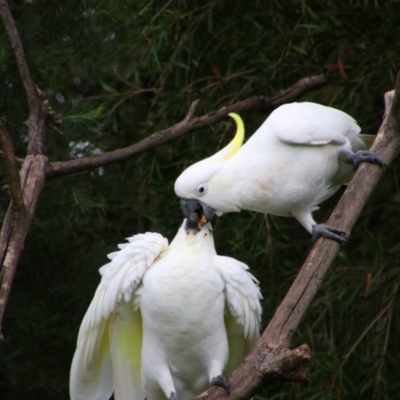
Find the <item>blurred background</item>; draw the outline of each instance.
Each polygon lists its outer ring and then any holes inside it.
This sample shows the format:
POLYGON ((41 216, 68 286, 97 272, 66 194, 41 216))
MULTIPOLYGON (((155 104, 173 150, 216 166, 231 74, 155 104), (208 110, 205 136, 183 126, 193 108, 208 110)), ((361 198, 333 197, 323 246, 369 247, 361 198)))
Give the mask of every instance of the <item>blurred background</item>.
MULTIPOLYGON (((51 162, 97 154, 130 145, 183 119, 191 102, 199 98, 198 116, 255 95, 272 96, 307 76, 325 74, 329 84, 298 99, 337 107, 355 117, 365 133, 377 133, 383 113, 383 93, 392 89, 400 66, 400 5, 399 1, 339 0, 252 0, 190 0, 96 0, 73 1, 27 0, 8 1, 20 32, 33 79, 62 118, 62 125, 48 128, 46 150, 51 162)), ((81 321, 100 279, 98 269, 107 262, 106 254, 116 250, 116 245, 135 233, 156 230, 172 240, 183 218, 172 185, 182 170, 199 159, 207 157, 230 141, 236 131, 232 121, 228 121, 187 135, 131 159, 91 171, 53 179, 45 185, 18 269, 3 325, 5 340, 0 345, 0 398, 10 400, 68 399, 69 369, 81 321)), ((307 385, 288 383, 273 386, 258 394, 258 399, 399 399, 400 331, 400 219, 399 160, 393 162, 361 214, 347 246, 343 247, 294 337, 293 347, 307 342, 312 349, 311 378, 307 385)), ((265 327, 291 284, 311 248, 311 237, 296 220, 246 212, 226 215, 214 221, 216 247, 219 254, 232 256, 248 264, 262 284, 265 327)), ((24 122, 28 116, 27 102, 9 41, 2 24, 0 30, 0 116, 10 132, 18 157, 26 156, 27 132, 24 122)), ((0 220, 4 217, 9 201, 4 163, 0 158, 0 220)), ((249 112, 242 115, 248 137, 266 119, 267 113, 249 112)), ((341 195, 342 189, 314 214, 317 222, 325 222, 341 195)))

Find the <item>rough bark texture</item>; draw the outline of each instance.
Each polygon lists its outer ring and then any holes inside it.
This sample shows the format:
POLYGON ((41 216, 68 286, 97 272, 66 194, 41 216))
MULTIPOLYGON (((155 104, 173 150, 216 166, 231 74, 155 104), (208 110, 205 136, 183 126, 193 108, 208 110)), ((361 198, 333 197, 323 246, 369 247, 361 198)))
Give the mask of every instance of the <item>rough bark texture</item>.
POLYGON ((0 119, 0 143, 3 149, 4 149, 3 154, 5 161, 9 179, 9 186, 11 197, 11 201, 14 208, 19 209, 23 207, 23 199, 22 195, 20 179, 19 174, 19 167, 13 148, 12 144, 11 139, 4 125, 0 119))
MULTIPOLYGON (((2 268, 0 274, 1 283, 0 292, 0 322, 3 319, 5 308, 9 295, 16 268, 24 246, 25 239, 35 212, 38 199, 45 182, 45 178, 44 173, 47 162, 47 158, 43 155, 31 156, 27 157, 21 171, 21 179, 22 183, 24 207, 20 208, 14 208, 12 201, 7 212, 0 238, 0 250, 3 250, 3 257, 2 268)), ((2 332, 0 329, 0 338, 2 338, 2 332)))

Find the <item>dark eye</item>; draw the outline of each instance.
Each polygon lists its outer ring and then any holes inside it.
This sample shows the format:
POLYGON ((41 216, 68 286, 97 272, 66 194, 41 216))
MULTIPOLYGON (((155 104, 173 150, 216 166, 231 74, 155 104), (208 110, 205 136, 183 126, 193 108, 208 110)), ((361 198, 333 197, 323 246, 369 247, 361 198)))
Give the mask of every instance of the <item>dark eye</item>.
POLYGON ((204 185, 200 185, 197 189, 198 194, 201 195, 202 195, 206 193, 206 189, 207 189, 206 185, 202 184, 204 185))

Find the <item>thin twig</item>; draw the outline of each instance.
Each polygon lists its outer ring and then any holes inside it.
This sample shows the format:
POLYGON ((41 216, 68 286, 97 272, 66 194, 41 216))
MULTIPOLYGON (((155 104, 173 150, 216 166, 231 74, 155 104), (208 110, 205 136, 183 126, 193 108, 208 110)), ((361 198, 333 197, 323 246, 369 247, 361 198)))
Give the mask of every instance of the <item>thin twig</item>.
POLYGON ((342 361, 340 362, 335 371, 335 372, 330 380, 327 390, 331 390, 334 385, 336 381, 340 371, 343 367, 347 360, 353 352, 364 337, 376 323, 389 309, 393 304, 394 296, 390 301, 367 326, 348 351, 343 357, 342 361))
POLYGON ((29 109, 32 110, 36 108, 37 103, 39 96, 35 85, 31 77, 30 71, 28 67, 19 33, 17 29, 15 21, 11 13, 6 0, 0 0, 0 12, 8 35, 15 54, 17 63, 23 84, 25 88, 28 98, 29 109))
MULTIPOLYGON (((117 162, 139 154, 164 144, 176 138, 193 131, 210 126, 226 119, 229 113, 234 112, 243 112, 251 110, 257 110, 270 111, 282 104, 292 101, 310 90, 318 88, 326 84, 326 80, 324 76, 313 76, 299 80, 296 84, 271 98, 266 98, 262 96, 253 97, 204 115, 200 117, 194 117, 194 111, 189 110, 187 116, 180 122, 171 127, 151 135, 139 142, 128 147, 116 150, 96 156, 86 157, 64 162, 53 162, 49 164, 46 173, 47 180, 55 177, 79 172, 117 162)), ((191 108, 196 108, 197 104, 192 103, 191 108)))
MULTIPOLYGON (((15 157, 16 160, 19 165, 22 165, 24 161, 24 159, 20 157, 15 157)), ((0 150, 0 157, 5 158, 5 156, 4 152, 0 150)))
POLYGON ((26 59, 23 47, 17 27, 6 0, 0 0, 0 12, 12 47, 14 51, 18 68, 27 96, 27 100, 29 108, 29 117, 27 122, 29 133, 29 137, 28 154, 43 154, 44 150, 44 113, 42 110, 42 101, 40 97, 39 92, 32 78, 26 59))
POLYGON ((159 90, 155 88, 145 88, 141 89, 137 89, 130 91, 113 93, 101 94, 103 95, 90 96, 82 98, 82 101, 95 100, 100 100, 109 98, 120 97, 129 97, 129 98, 140 94, 147 93, 155 93, 159 90))

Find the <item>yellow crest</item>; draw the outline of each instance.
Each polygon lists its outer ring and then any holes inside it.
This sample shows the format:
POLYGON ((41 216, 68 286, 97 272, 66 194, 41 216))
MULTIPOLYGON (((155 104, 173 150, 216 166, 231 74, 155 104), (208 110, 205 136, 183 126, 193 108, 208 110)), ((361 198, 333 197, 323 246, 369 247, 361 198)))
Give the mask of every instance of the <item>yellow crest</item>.
POLYGON ((217 162, 225 161, 229 159, 238 152, 242 145, 244 138, 244 126, 243 122, 241 118, 238 114, 234 113, 230 113, 229 116, 233 118, 236 122, 237 130, 234 138, 229 144, 212 156, 206 160, 217 162))
POLYGON ((242 119, 239 114, 231 113, 227 114, 236 121, 236 134, 232 141, 229 145, 232 145, 231 153, 226 156, 225 160, 231 157, 239 151, 239 150, 242 146, 244 138, 244 124, 242 119))

